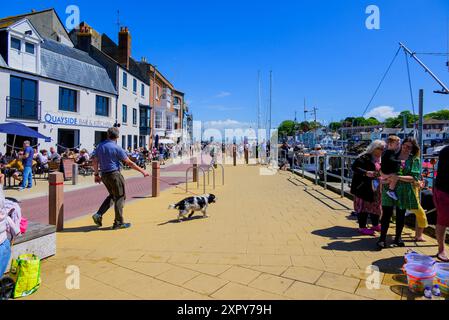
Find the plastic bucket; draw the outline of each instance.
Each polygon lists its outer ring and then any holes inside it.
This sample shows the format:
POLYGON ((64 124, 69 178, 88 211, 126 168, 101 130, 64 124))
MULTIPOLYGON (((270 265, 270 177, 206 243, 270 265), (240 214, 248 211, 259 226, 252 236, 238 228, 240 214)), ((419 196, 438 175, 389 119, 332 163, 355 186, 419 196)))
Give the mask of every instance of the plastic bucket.
POLYGON ((433 266, 431 265, 435 264, 435 260, 432 258, 428 256, 412 252, 413 253, 409 253, 404 256, 406 264, 411 263, 421 264, 426 265, 433 266))
POLYGON ((407 263, 409 264, 404 265, 403 269, 407 276, 408 286, 410 291, 421 295, 426 287, 432 287, 436 276, 436 272, 434 267, 432 266, 421 264, 411 263, 407 263))
POLYGON ((443 295, 449 296, 449 263, 439 263, 435 265, 436 275, 436 282, 439 286, 441 291, 443 295))

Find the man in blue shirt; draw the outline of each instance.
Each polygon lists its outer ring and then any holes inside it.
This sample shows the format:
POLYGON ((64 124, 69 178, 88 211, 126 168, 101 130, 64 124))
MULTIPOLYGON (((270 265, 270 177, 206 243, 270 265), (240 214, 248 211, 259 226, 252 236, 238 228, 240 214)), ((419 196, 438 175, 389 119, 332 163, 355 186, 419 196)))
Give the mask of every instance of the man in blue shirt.
POLYGON ((30 145, 30 141, 26 140, 23 144, 24 151, 24 155, 22 159, 22 163, 24 167, 23 174, 23 178, 21 186, 18 191, 20 191, 24 190, 26 188, 31 189, 32 187, 33 178, 32 171, 34 152, 33 148, 30 145))
POLYGON ((142 173, 144 177, 148 177, 149 173, 139 167, 128 158, 126 151, 117 145, 117 141, 119 137, 119 128, 113 127, 108 129, 107 134, 107 139, 99 144, 92 154, 93 166, 94 168, 95 182, 99 183, 103 182, 110 194, 104 201, 96 214, 92 217, 96 225, 102 227, 102 217, 112 205, 114 202, 115 218, 112 228, 114 230, 127 228, 131 227, 130 223, 124 223, 123 218, 123 208, 126 197, 125 190, 125 181, 120 171, 122 166, 122 162, 131 168, 142 173), (101 172, 101 177, 99 173, 99 167, 101 172))

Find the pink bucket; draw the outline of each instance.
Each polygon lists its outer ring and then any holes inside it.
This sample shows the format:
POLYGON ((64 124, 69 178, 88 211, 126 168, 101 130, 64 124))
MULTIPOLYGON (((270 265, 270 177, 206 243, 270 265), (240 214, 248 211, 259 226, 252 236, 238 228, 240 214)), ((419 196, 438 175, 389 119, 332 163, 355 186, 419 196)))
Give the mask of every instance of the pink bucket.
POLYGON ((22 217, 20 223, 20 230, 21 234, 25 234, 27 230, 28 224, 28 220, 26 218, 22 217))
POLYGON ((436 275, 436 272, 434 266, 424 265, 426 264, 407 263, 409 264, 404 265, 403 269, 407 276, 407 279, 410 292, 411 291, 418 294, 423 294, 425 287, 433 287, 436 275))

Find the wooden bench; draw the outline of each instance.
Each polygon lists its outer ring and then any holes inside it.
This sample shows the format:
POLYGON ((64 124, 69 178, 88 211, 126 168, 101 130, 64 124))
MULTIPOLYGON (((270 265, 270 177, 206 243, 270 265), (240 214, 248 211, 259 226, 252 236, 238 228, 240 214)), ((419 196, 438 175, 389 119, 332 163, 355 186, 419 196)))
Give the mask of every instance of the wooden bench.
MULTIPOLYGON (((56 254, 56 227, 52 225, 43 224, 35 222, 28 222, 28 228, 25 234, 20 235, 16 238, 12 247, 11 260, 16 259, 19 255, 24 254, 31 253, 36 255, 41 259, 47 258, 56 254)), ((9 267, 8 265, 7 271, 9 271, 9 267)))

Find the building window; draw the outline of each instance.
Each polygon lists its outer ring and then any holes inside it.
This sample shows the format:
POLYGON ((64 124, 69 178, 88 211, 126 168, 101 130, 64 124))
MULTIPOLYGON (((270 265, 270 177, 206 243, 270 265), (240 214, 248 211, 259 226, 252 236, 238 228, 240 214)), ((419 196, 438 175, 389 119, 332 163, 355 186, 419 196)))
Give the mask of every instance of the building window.
POLYGON ((145 85, 143 84, 141 84, 141 96, 144 97, 145 97, 145 85))
POLYGON ((128 150, 131 150, 132 146, 132 135, 129 135, 127 136, 128 140, 127 146, 128 150))
POLYGON ((133 148, 134 150, 137 149, 138 145, 138 137, 139 136, 135 135, 134 136, 133 142, 134 140, 133 148))
POLYGON ((7 116, 11 118, 37 120, 39 113, 39 108, 37 97, 37 82, 33 80, 12 76, 10 78, 10 94, 9 101, 8 112, 7 116))
POLYGON ((31 43, 26 42, 25 46, 25 50, 27 53, 32 54, 34 55, 35 51, 35 45, 31 43))
POLYGON ((174 105, 180 105, 180 101, 179 97, 174 97, 174 105))
POLYGON ((96 115, 109 117, 109 98, 107 97, 97 95, 96 98, 96 115))
POLYGON ((168 130, 172 130, 172 120, 171 122, 172 118, 169 116, 167 116, 166 119, 166 129, 168 130))
POLYGON ((133 116, 132 114, 133 118, 133 125, 137 125, 137 109, 135 108, 133 108, 133 116))
POLYGON ((21 40, 13 37, 11 37, 11 48, 15 49, 19 51, 21 51, 21 40))
POLYGON ((123 72, 123 87, 126 88, 127 88, 127 73, 125 72, 123 72))
POLYGON ((122 135, 122 149, 126 149, 126 136, 124 135, 122 135))
POLYGON ((162 112, 156 112, 155 117, 155 128, 160 129, 162 129, 162 112))
POLYGON ((59 90, 59 110, 63 111, 76 112, 77 112, 77 91, 71 89, 60 87, 59 90))
POLYGON ((122 105, 122 121, 123 123, 127 123, 127 107, 126 105, 122 105))
POLYGON ((133 92, 136 93, 137 93, 137 80, 135 79, 133 79, 133 92))
POLYGON ((160 87, 156 86, 156 100, 159 100, 160 94, 159 88, 160 87))

